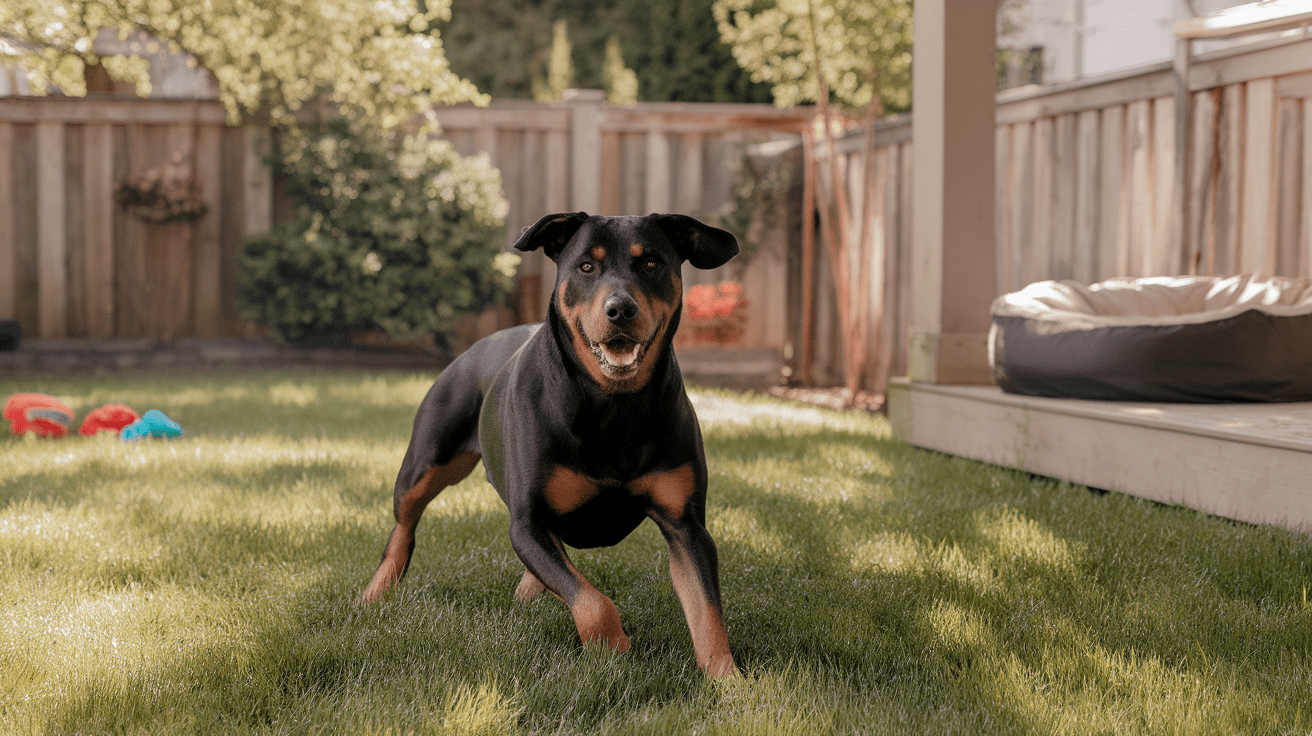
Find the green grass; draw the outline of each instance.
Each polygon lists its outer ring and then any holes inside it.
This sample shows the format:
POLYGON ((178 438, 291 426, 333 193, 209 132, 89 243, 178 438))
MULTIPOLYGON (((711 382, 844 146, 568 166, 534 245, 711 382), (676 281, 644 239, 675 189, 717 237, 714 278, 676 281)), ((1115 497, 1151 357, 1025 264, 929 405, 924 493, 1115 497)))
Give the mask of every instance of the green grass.
POLYGON ((182 440, 124 443, 111 438, 0 439, 0 731, 7 733, 640 733, 781 734, 810 733, 1306 733, 1312 730, 1312 613, 1307 600, 1312 544, 1306 536, 1228 521, 910 448, 891 440, 883 418, 806 409, 780 416, 773 401, 699 391, 711 476, 708 525, 718 544, 728 630, 744 679, 710 683, 695 667, 689 635, 669 580, 663 542, 649 523, 616 548, 574 552, 579 567, 617 603, 634 646, 623 656, 580 644, 565 606, 546 595, 524 606, 510 595, 522 570, 506 538, 507 516, 480 471, 439 498, 424 517, 411 573, 389 600, 372 608, 354 605, 390 530, 390 490, 415 410, 432 376, 289 372, 216 376, 0 379, 0 398, 16 391, 52 392, 80 414, 109 401, 162 410, 185 426, 182 440))

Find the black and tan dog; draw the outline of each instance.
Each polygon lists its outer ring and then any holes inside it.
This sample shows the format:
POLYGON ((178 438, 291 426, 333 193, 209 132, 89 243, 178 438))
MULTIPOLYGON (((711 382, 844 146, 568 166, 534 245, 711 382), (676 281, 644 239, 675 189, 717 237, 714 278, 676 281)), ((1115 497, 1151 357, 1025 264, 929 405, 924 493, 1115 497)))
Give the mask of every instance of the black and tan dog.
POLYGON ((597 217, 580 212, 546 216, 525 231, 514 246, 521 251, 543 250, 559 267, 546 323, 506 329, 476 343, 441 374, 419 408, 394 493, 395 524, 380 565, 360 598, 369 602, 384 596, 404 574, 413 552, 415 528, 425 508, 442 489, 465 478, 482 458, 488 478, 509 509, 511 544, 526 568, 515 593, 524 602, 547 589, 569 606, 583 642, 601 641, 620 653, 630 647, 615 605, 575 568, 565 549, 615 545, 649 517, 657 524, 668 543, 672 578, 692 635, 697 664, 713 677, 736 672, 722 616, 715 546, 704 525, 707 476, 701 433, 671 348, 682 306, 681 263, 704 269, 721 266, 739 251, 734 236, 685 216, 597 217))

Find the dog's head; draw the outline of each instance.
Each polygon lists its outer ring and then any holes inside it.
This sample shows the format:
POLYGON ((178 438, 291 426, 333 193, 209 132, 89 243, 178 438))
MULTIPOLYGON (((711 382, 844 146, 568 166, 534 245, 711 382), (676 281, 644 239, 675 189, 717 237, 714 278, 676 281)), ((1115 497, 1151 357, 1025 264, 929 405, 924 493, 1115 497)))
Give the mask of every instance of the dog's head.
POLYGON ((580 212, 548 215, 524 231, 514 247, 522 251, 542 249, 557 265, 557 276, 549 316, 568 332, 572 349, 593 380, 608 392, 629 392, 645 386, 668 346, 678 322, 682 300, 681 264, 685 261, 702 270, 718 267, 736 255, 739 247, 733 235, 683 215, 654 214, 643 217, 599 217, 580 212))

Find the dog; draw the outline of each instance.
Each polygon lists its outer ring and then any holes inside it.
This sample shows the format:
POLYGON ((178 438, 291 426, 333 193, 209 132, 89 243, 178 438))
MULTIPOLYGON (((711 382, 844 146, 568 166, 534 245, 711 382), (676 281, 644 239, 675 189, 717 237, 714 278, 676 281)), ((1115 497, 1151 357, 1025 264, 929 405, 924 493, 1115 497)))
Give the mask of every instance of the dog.
POLYGON ((482 458, 487 477, 508 508, 510 541, 525 570, 514 594, 525 602, 547 589, 569 607, 582 642, 601 642, 619 653, 630 648, 616 606, 575 568, 565 549, 615 546, 648 517, 656 523, 668 545, 671 576, 692 636, 697 664, 712 678, 736 673, 722 612, 716 547, 705 526, 707 475, 702 436, 671 347, 682 307, 681 264, 707 270, 724 264, 739 252, 734 235, 680 214, 653 214, 643 217, 599 217, 579 212, 548 215, 524 230, 514 247, 525 252, 542 249, 558 266, 546 322, 505 329, 479 341, 444 369, 419 407, 394 492, 394 526, 380 564, 359 598, 367 603, 383 598, 404 575, 413 553, 415 529, 425 508, 443 489, 465 478, 482 458))

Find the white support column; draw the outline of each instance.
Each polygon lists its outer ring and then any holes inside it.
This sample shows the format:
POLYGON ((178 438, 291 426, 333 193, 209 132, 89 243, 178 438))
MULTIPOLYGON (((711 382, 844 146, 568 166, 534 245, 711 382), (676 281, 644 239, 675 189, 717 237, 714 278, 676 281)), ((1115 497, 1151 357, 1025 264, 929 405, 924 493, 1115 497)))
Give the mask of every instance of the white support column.
POLYGON ((913 381, 955 384, 985 384, 991 381, 987 358, 987 334, 990 322, 989 306, 995 294, 994 161, 995 129, 995 40, 996 0, 918 0, 915 10, 914 53, 914 245, 912 269, 913 298, 908 372, 913 381))

